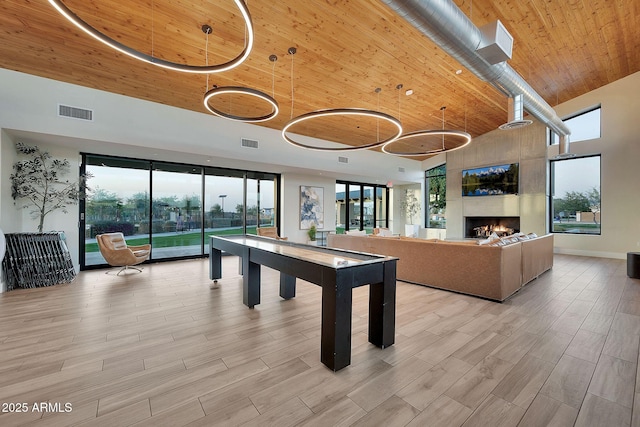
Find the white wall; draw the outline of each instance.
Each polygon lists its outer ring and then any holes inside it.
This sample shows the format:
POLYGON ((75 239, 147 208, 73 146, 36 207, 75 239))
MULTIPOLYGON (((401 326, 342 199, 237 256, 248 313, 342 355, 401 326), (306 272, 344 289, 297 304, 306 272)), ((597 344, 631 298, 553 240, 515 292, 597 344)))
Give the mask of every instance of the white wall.
MULTIPOLYGON (((601 236, 556 234, 555 239, 556 252, 561 253, 618 258, 626 259, 626 251, 640 251, 640 121, 637 116, 640 109, 640 71, 632 75, 567 102, 559 105, 556 109, 561 118, 600 104, 601 108, 601 138, 592 140, 571 143, 569 152, 580 155, 601 153, 601 236)), ((550 158, 558 153, 558 146, 548 147, 548 151, 550 158)))
MULTIPOLYGON (((21 208, 24 201, 18 200, 14 202, 10 196, 11 192, 9 177, 13 169, 13 164, 17 161, 25 159, 15 151, 15 141, 4 131, 0 142, 2 158, 0 164, 0 173, 2 173, 2 205, 0 205, 0 222, 2 230, 6 233, 15 232, 38 232, 39 217, 34 218, 31 214, 32 208, 21 208)), ((60 210, 46 215, 43 227, 43 232, 56 231, 63 231, 65 236, 76 271, 79 271, 79 204, 68 206, 66 214, 60 210)), ((70 148, 45 144, 39 144, 39 149, 49 152, 54 158, 70 160, 70 172, 68 176, 60 178, 72 180, 77 179, 79 164, 79 151, 70 148)), ((6 288, 3 282, 2 291, 6 288)))
POLYGON ((307 234, 307 230, 300 229, 300 185, 318 187, 323 188, 324 204, 323 202, 324 222, 324 226, 318 228, 325 230, 335 231, 336 223, 336 193, 335 189, 337 180, 317 175, 308 175, 287 173, 282 175, 282 189, 283 199, 280 205, 282 222, 281 235, 287 237, 291 241, 301 243, 306 243, 308 239, 307 234))
MULTIPOLYGON (((134 146, 136 153, 142 153, 144 148, 149 159, 157 151, 167 150, 173 153, 171 160, 189 163, 281 173, 286 172, 307 173, 311 171, 323 172, 346 180, 364 182, 378 179, 382 182, 419 182, 421 174, 420 162, 367 150, 341 154, 349 159, 348 164, 338 162, 339 153, 306 150, 290 145, 283 140, 279 130, 224 119, 208 114, 186 110, 16 72, 0 68, 0 128, 55 136, 60 145, 68 145, 70 140, 78 140, 73 144, 86 152, 128 156, 134 146), (86 121, 57 117, 58 103, 94 110, 94 121, 86 121), (241 138, 259 140, 260 148, 256 150, 241 147, 241 138)), ((303 142, 314 144, 315 139, 300 137, 303 142)))
MULTIPOLYGON (((21 217, 20 213, 13 203, 11 196, 11 182, 9 178, 13 170, 12 167, 17 158, 17 154, 14 148, 14 141, 5 131, 0 129, 0 175, 3 179, 0 179, 0 228, 5 233, 20 231, 21 227, 21 217)), ((6 285, 4 277, 0 269, 0 294, 6 290, 6 285)))
MULTIPOLYGON (((79 204, 71 205, 67 208, 67 213, 60 211, 52 212, 45 217, 43 228, 43 232, 57 231, 64 232, 66 240, 76 271, 79 271, 79 241, 80 237, 79 222, 79 204)), ((62 159, 67 159, 70 164, 70 171, 69 175, 61 177, 63 179, 68 179, 72 181, 77 179, 80 162, 80 156, 78 151, 70 148, 44 144, 38 144, 39 148, 50 153, 53 158, 62 159)), ((38 232, 39 217, 35 218, 30 214, 31 208, 18 210, 21 215, 21 229, 15 231, 38 232)), ((23 159, 19 154, 17 160, 23 159)))
POLYGON ((420 226, 424 224, 424 197, 422 196, 424 193, 424 179, 421 183, 394 186, 391 195, 391 201, 392 205, 390 208, 391 216, 392 220, 390 220, 390 229, 393 234, 399 234, 405 237, 405 225, 410 224, 409 220, 402 208, 404 200, 406 196, 406 191, 409 190, 414 191, 421 205, 420 213, 413 217, 412 223, 420 226))
POLYGON ((0 193, 3 197, 0 197, 0 227, 5 233, 20 231, 22 226, 21 221, 21 214, 14 204, 11 195, 11 182, 9 177, 13 172, 13 165, 17 159, 17 153, 15 149, 15 142, 11 136, 3 130, 0 130, 0 175, 3 179, 0 179, 0 193))

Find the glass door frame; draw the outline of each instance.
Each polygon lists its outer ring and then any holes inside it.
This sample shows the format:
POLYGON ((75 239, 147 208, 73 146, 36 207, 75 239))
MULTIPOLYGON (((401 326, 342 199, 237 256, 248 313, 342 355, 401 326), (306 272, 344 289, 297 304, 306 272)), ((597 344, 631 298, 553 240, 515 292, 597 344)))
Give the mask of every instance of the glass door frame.
MULTIPOLYGON (((247 180, 254 179, 261 181, 274 181, 274 208, 275 212, 274 219, 275 226, 280 229, 281 214, 279 203, 281 199, 281 175, 276 173, 231 169, 213 166, 193 165, 163 161, 140 159, 88 153, 80 153, 81 159, 79 170, 80 174, 87 174, 88 158, 102 158, 124 163, 125 168, 127 162, 136 163, 141 165, 148 164, 149 196, 148 210, 151 222, 153 202, 153 168, 154 164, 172 165, 178 168, 200 168, 201 184, 200 216, 201 220, 201 254, 153 259, 151 255, 147 263, 151 263, 189 259, 205 258, 209 256, 208 252, 205 253, 206 242, 205 217, 205 198, 206 194, 205 179, 207 175, 237 176, 243 180, 243 194, 242 233, 246 234, 247 228, 247 180), (219 170, 220 174, 211 173, 219 170)), ((107 264, 86 265, 86 199, 79 199, 79 259, 80 270, 88 270, 108 267, 107 264)), ((151 244, 153 237, 153 231, 150 225, 148 235, 148 240, 151 244)), ((257 197, 260 198, 260 185, 258 185, 257 197)), ((153 251, 153 244, 151 250, 153 251)))
POLYGON ((354 187, 353 191, 359 191, 360 197, 359 218, 359 225, 358 230, 364 230, 364 192, 365 188, 371 188, 373 191, 371 196, 373 201, 373 221, 372 219, 373 228, 377 227, 378 221, 378 210, 376 197, 378 189, 382 189, 382 197, 386 199, 385 208, 384 228, 389 228, 389 189, 386 185, 382 185, 336 180, 336 184, 340 184, 345 186, 345 232, 351 230, 350 223, 351 222, 349 204, 351 188, 354 187))

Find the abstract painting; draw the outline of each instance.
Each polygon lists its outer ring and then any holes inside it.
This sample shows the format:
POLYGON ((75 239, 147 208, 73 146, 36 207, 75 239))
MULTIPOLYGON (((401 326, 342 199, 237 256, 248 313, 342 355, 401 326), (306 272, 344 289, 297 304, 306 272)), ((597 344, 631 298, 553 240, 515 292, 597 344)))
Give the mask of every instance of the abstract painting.
POLYGON ((313 223, 316 227, 321 230, 324 226, 323 199, 323 187, 300 186, 300 229, 309 229, 313 223))

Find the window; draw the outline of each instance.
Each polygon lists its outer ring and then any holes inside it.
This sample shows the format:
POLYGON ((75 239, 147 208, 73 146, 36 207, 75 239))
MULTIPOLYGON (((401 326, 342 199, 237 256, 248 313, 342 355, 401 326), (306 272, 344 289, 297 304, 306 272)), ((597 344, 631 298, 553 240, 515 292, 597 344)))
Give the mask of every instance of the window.
POLYGON ((437 167, 430 169, 425 172, 425 188, 428 195, 426 202, 426 213, 425 224, 426 228, 437 228, 442 229, 446 228, 446 163, 437 167))
MULTIPOLYGON (((599 138, 601 137, 601 108, 599 105, 598 107, 572 116, 562 121, 567 125, 571 132, 570 138, 570 142, 575 142, 599 138)), ((551 132, 551 136, 550 140, 552 145, 559 144, 559 138, 555 133, 551 132)))
POLYGON ((198 166, 85 154, 82 167, 92 175, 86 199, 81 201, 81 215, 80 222, 85 232, 81 236, 81 269, 105 266, 105 262, 98 250, 95 236, 104 232, 121 231, 132 246, 152 242, 151 260, 178 259, 208 256, 208 235, 255 234, 258 221, 263 225, 278 225, 277 202, 280 178, 276 174, 198 166))
POLYGON ((202 239, 202 168, 189 166, 154 162, 151 181, 153 185, 152 190, 151 229, 152 233, 152 259, 172 258, 178 256, 193 256, 200 255, 202 251, 201 243, 202 239))
POLYGON ((587 157, 558 160, 551 161, 551 172, 550 211, 552 215, 551 222, 551 231, 555 233, 582 234, 601 234, 600 155, 587 157))

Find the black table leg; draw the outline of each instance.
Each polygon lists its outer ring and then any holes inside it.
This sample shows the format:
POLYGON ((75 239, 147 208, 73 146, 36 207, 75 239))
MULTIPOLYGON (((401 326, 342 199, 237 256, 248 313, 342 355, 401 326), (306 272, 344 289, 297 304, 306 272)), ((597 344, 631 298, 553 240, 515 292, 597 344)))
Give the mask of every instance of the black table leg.
POLYGON ((209 264, 209 278, 212 280, 216 280, 222 277, 221 265, 222 251, 211 247, 210 251, 209 264))
POLYGON ((260 284, 261 276, 260 265, 250 261, 250 253, 249 248, 244 248, 242 257, 243 277, 243 303, 251 308, 260 303, 260 284))
POLYGON ((369 302, 369 342, 379 347, 384 348, 388 347, 394 344, 395 338, 395 318, 396 296, 396 261, 384 263, 384 282, 370 285, 369 302))
POLYGON ((352 278, 352 274, 342 272, 336 275, 336 280, 332 283, 323 283, 322 288, 321 362, 334 371, 338 371, 350 364, 351 348, 352 308, 352 290, 350 285, 352 278))
POLYGON ((280 273, 280 296, 284 299, 290 299, 295 297, 296 283, 296 277, 294 276, 288 275, 284 273, 280 273))

